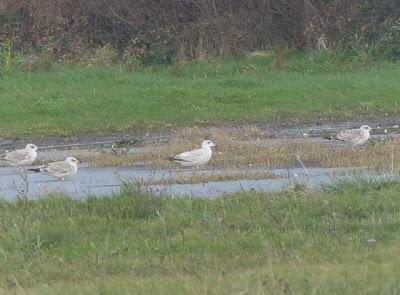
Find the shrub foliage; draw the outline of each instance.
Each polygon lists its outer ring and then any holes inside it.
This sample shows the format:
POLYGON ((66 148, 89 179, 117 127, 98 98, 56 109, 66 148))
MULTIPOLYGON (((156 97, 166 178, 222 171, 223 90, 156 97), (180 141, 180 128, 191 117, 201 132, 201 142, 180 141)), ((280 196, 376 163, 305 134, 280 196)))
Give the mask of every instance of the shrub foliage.
POLYGON ((49 53, 59 59, 70 59, 79 57, 93 49, 109 46, 123 56, 128 55, 149 63, 167 62, 173 60, 191 60, 223 55, 241 55, 248 51, 260 49, 278 44, 302 49, 342 47, 350 51, 354 50, 400 58, 400 1, 396 0, 231 0, 89 0, 1 0, 0 5, 0 34, 10 39, 17 50, 25 49, 49 53))

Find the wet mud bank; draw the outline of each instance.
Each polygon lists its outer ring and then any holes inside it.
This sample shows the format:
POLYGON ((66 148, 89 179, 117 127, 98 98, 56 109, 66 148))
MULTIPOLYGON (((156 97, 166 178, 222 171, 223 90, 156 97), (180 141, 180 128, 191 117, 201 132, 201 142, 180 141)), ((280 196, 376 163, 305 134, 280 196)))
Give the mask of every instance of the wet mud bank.
MULTIPOLYGON (((66 194, 74 198, 82 198, 88 196, 112 195, 120 192, 122 183, 130 183, 160 195, 212 197, 239 191, 257 191, 276 192, 293 186, 300 185, 311 189, 332 183, 337 177, 352 178, 377 176, 394 178, 393 170, 394 164, 393 148, 387 148, 393 155, 386 155, 385 169, 379 170, 384 172, 376 173, 371 170, 358 167, 345 166, 338 168, 325 167, 305 162, 305 168, 299 163, 287 165, 278 162, 271 166, 253 166, 252 162, 247 163, 247 158, 239 165, 228 167, 221 166, 226 162, 221 161, 220 166, 211 164, 198 171, 192 170, 183 170, 176 167, 171 169, 160 166, 153 169, 144 162, 134 166, 120 161, 118 165, 103 167, 93 164, 90 159, 101 159, 105 154, 117 157, 128 154, 139 155, 141 151, 152 145, 167 146, 175 139, 176 131, 166 130, 148 132, 136 131, 130 134, 90 135, 71 137, 47 137, 24 139, 0 139, 0 152, 22 147, 28 142, 33 142, 41 147, 37 162, 39 164, 54 160, 59 160, 69 156, 89 160, 79 167, 78 174, 66 180, 59 180, 45 174, 28 172, 9 167, 0 167, 0 196, 10 200, 23 196, 37 198, 52 194, 66 194), (281 170, 274 167, 286 167, 281 170)), ((378 143, 386 139, 400 139, 400 121, 396 118, 385 118, 367 121, 361 120, 312 125, 302 124, 264 124, 246 125, 250 135, 240 133, 242 127, 213 127, 223 133, 225 128, 237 128, 238 137, 243 143, 241 148, 251 145, 257 147, 259 153, 263 145, 290 139, 300 139, 306 142, 327 144, 329 136, 343 129, 356 128, 363 124, 367 123, 374 129, 370 141, 378 143)), ((351 150, 347 153, 337 154, 351 156, 359 152, 351 150)), ((232 157, 218 152, 216 162, 218 162, 218 157, 232 157)), ((304 151, 310 153, 310 147, 305 146, 304 151)), ((372 154, 374 156, 375 150, 381 150, 375 147, 372 154)), ((182 133, 180 137, 185 137, 186 133, 182 133)), ((247 153, 255 152, 255 148, 247 153)), ((248 152, 243 148, 243 153, 248 152)), ((194 132, 193 138, 197 138, 194 132)), ((171 155, 165 154, 165 158, 171 155)))
MULTIPOLYGON (((14 138, 2 138, 0 134, 0 152, 6 150, 10 150, 23 147, 28 142, 32 142, 46 150, 50 151, 56 149, 60 150, 65 149, 81 149, 110 148, 114 146, 122 148, 129 146, 144 146, 153 142, 168 142, 177 131, 173 129, 145 130, 141 129, 131 129, 124 132, 119 132, 109 131, 77 134, 65 136, 22 136, 14 138)), ((244 126, 255 126, 261 130, 271 138, 295 138, 307 136, 314 138, 324 137, 344 129, 353 128, 357 128, 364 124, 370 125, 374 130, 373 136, 378 136, 385 133, 385 130, 396 134, 400 132, 400 116, 395 116, 388 115, 380 117, 358 117, 354 119, 348 120, 328 118, 321 118, 320 120, 309 122, 303 122, 302 119, 280 120, 269 122, 256 123, 258 122, 234 123, 226 125, 222 124, 212 125, 221 129, 244 126)), ((205 129, 212 126, 200 126, 205 129)))

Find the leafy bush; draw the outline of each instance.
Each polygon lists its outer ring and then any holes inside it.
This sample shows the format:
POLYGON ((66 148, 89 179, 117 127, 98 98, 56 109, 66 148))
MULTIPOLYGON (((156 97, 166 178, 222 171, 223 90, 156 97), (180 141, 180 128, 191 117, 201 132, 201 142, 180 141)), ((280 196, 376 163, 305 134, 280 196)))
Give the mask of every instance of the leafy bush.
POLYGON ((0 5, 0 33, 8 37, 16 50, 32 48, 39 53, 43 47, 54 56, 56 61, 75 60, 108 46, 114 50, 119 58, 134 56, 134 64, 141 63, 147 64, 166 63, 176 60, 195 60, 224 55, 242 55, 247 52, 283 44, 291 48, 314 49, 344 48, 350 53, 360 51, 362 55, 379 54, 397 59, 399 55, 399 34, 400 2, 396 0, 352 0, 348 1, 332 0, 319 0, 313 1, 295 0, 283 1, 277 0, 265 1, 261 0, 207 1, 188 0, 184 1, 173 1, 169 0, 153 1, 114 0, 110 1, 93 0, 89 1, 67 0, 54 1, 44 0, 3 0, 0 5))

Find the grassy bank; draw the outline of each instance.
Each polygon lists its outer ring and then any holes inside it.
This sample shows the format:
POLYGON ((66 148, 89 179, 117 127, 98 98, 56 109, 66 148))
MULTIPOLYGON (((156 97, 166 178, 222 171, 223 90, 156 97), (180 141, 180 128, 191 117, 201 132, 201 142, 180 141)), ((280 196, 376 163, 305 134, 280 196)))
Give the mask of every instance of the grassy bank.
POLYGON ((241 193, 213 200, 160 198, 129 190, 112 198, 90 198, 80 202, 61 197, 46 198, 38 201, 10 203, 3 201, 0 206, 0 285, 3 291, 33 294, 68 294, 72 293, 103 294, 184 294, 237 294, 293 293, 340 294, 393 294, 399 292, 400 204, 400 182, 360 182, 354 185, 343 183, 318 192, 289 191, 278 194, 241 193))
POLYGON ((0 79, 1 122, 0 135, 47 134, 66 134, 104 130, 123 130, 130 127, 164 127, 246 121, 297 118, 304 120, 327 116, 349 117, 355 115, 370 115, 388 113, 397 114, 400 110, 398 95, 400 91, 400 64, 381 61, 366 63, 333 57, 327 54, 294 55, 281 59, 268 55, 237 60, 231 59, 129 70, 120 66, 107 67, 54 66, 51 70, 30 71, 18 69, 0 79))

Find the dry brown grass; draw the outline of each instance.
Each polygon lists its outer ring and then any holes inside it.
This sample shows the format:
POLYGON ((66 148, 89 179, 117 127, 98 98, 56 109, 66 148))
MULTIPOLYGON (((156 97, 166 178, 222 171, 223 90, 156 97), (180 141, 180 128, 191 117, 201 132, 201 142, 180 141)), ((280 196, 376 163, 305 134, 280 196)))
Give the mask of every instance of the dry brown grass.
POLYGON ((323 167, 366 167, 374 169, 385 169, 390 170, 400 168, 400 147, 398 139, 389 139, 379 142, 370 142, 365 146, 353 148, 352 146, 326 140, 318 141, 306 138, 288 139, 273 139, 266 133, 253 126, 236 128, 200 128, 196 127, 183 129, 177 132, 169 144, 153 144, 138 152, 120 156, 107 153, 101 157, 86 159, 90 163, 101 166, 119 166, 141 164, 147 164, 154 168, 179 168, 177 164, 169 162, 167 158, 183 151, 198 147, 202 140, 209 139, 218 145, 214 153, 209 165, 220 168, 259 167, 265 168, 288 167, 298 164, 298 156, 306 166, 323 167))
POLYGON ((203 183, 223 181, 237 180, 246 179, 258 180, 263 179, 272 179, 278 177, 271 172, 267 171, 255 171, 244 169, 239 171, 206 171, 194 171, 191 173, 179 173, 176 175, 169 177, 164 177, 160 179, 148 179, 144 180, 143 185, 159 185, 182 184, 203 183))

